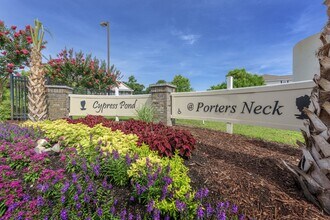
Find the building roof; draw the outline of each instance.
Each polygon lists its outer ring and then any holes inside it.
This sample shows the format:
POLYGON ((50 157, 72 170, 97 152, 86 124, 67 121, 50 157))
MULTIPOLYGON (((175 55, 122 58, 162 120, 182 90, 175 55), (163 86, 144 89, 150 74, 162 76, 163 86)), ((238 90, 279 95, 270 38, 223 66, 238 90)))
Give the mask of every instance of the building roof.
POLYGON ((292 81, 293 79, 293 75, 277 75, 266 74, 262 75, 263 78, 266 82, 273 81, 287 80, 292 81))
MULTIPOLYGON (((124 83, 123 82, 119 82, 118 89, 119 87, 119 91, 128 91, 132 92, 135 90, 133 90, 124 83)), ((112 88, 114 89, 110 89, 114 91, 116 89, 112 88)))

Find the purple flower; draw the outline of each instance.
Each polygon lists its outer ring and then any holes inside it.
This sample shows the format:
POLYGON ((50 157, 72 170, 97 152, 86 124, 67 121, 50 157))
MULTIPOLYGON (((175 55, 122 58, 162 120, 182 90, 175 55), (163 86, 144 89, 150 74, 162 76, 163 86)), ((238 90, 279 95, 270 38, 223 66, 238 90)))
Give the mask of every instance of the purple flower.
POLYGON ((170 220, 170 219, 169 215, 166 215, 164 219, 165 220, 170 220))
POLYGON ((117 160, 118 158, 119 160, 120 155, 119 157, 119 152, 117 150, 113 150, 112 153, 113 159, 117 160))
POLYGON ((62 209, 60 215, 61 220, 67 220, 68 219, 68 215, 66 209, 62 209))
POLYGON ((44 202, 43 198, 41 197, 43 196, 38 196, 37 199, 37 205, 38 207, 43 206, 44 202))
POLYGON ((91 166, 93 167, 93 171, 96 176, 99 176, 100 172, 100 165, 98 164, 91 166))
POLYGON ((222 211, 223 212, 218 213, 217 218, 219 220, 226 220, 226 213, 222 211))
POLYGON ((136 220, 141 220, 141 215, 138 213, 136 216, 136 220))
POLYGON ((91 181, 88 185, 87 191, 90 192, 94 191, 93 190, 93 184, 91 181))
POLYGON ((245 218, 246 217, 242 214, 240 215, 239 216, 239 220, 244 220, 245 218))
POLYGON ((82 188, 80 184, 78 184, 76 185, 77 191, 77 193, 80 195, 82 192, 82 188))
POLYGON ((10 212, 11 212, 17 208, 18 206, 18 204, 16 203, 14 203, 9 206, 7 211, 10 212))
POLYGON ((204 216, 204 211, 202 206, 199 206, 197 209, 197 215, 198 219, 202 219, 204 216))
POLYGON ((69 188, 70 186, 70 184, 67 180, 61 190, 62 195, 63 193, 64 195, 65 191, 66 193, 69 188))
POLYGON ((90 198, 86 193, 84 196, 84 201, 85 203, 89 203, 90 199, 90 198))
POLYGON ((79 198, 78 194, 75 194, 74 197, 74 201, 77 202, 79 198))
POLYGON ((131 158, 129 154, 127 153, 125 157, 127 165, 130 165, 131 163, 131 158))
POLYGON ((97 214, 100 218, 101 217, 103 213, 101 208, 98 208, 97 210, 97 214))
POLYGON ((197 191, 195 195, 195 199, 197 199, 201 200, 206 197, 208 196, 209 192, 210 191, 206 188, 201 188, 203 189, 200 189, 197 191))
POLYGON ((153 219, 156 220, 160 220, 160 211, 158 209, 154 209, 153 214, 153 219))
POLYGON ((104 180, 102 182, 102 187, 106 189, 109 188, 107 187, 108 185, 106 178, 104 178, 104 180))
POLYGON ((165 185, 169 185, 172 184, 173 181, 172 178, 169 177, 169 176, 165 176, 164 175, 163 180, 165 183, 165 185))
POLYGON ((211 205, 211 204, 208 203, 206 207, 206 213, 207 217, 211 217, 214 211, 214 210, 211 205))
POLYGON ((168 187, 166 184, 164 187, 163 185, 162 191, 162 195, 161 200, 164 200, 165 199, 168 192, 168 187))
POLYGON ((235 214, 238 212, 238 206, 234 204, 232 207, 232 213, 235 214))
POLYGON ((134 201, 134 197, 132 195, 130 198, 130 201, 134 201))
POLYGON ((128 219, 129 220, 133 220, 134 219, 134 215, 130 213, 129 212, 128 219))
POLYGON ((78 178, 76 173, 73 173, 72 176, 72 180, 75 184, 77 182, 78 178))
POLYGON ((76 203, 76 209, 79 210, 80 210, 81 206, 81 203, 77 202, 79 203, 76 203))
POLYGON ((112 215, 114 215, 116 211, 116 210, 114 206, 111 206, 110 211, 112 215))
POLYGON ((123 220, 126 220, 126 215, 127 213, 126 209, 123 209, 120 214, 120 218, 123 220))
POLYGON ((186 208, 186 204, 185 203, 180 201, 181 200, 176 200, 175 203, 176 207, 179 212, 183 212, 186 208))
POLYGON ((147 212, 150 213, 151 213, 154 208, 154 202, 152 199, 147 205, 147 212))
POLYGON ((64 203, 65 203, 66 198, 63 194, 61 197, 61 202, 64 203))
POLYGON ((49 189, 49 185, 47 183, 45 184, 39 184, 37 187, 40 191, 44 193, 45 192, 49 189))

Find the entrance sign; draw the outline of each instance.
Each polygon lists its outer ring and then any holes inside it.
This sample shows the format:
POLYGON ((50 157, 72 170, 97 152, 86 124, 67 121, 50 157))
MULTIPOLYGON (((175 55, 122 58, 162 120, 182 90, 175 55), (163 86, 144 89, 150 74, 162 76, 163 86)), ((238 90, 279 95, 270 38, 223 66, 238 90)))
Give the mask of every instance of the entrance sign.
POLYGON ((266 86, 234 89, 230 90, 223 90, 200 92, 172 93, 172 118, 183 119, 214 120, 234 123, 255 125, 279 128, 283 129, 298 130, 303 128, 303 120, 306 117, 302 111, 304 107, 308 107, 310 103, 309 97, 312 89, 315 85, 313 81, 300 82, 270 86, 266 86))
POLYGON ((137 111, 141 106, 145 105, 151 105, 151 95, 126 95, 120 96, 98 95, 83 95, 69 94, 70 102, 70 111, 69 115, 72 116, 100 115, 105 116, 135 116, 137 111))

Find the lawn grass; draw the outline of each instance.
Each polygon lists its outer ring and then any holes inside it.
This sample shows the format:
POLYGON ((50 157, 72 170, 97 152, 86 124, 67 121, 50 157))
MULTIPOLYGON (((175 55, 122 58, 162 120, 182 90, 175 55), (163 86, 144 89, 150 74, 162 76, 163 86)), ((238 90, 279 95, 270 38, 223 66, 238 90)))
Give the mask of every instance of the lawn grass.
MULTIPOLYGON (((303 137, 300 131, 294 131, 278 129, 264 127, 247 125, 238 124, 234 124, 234 134, 238 134, 253 138, 261 139, 263 140, 281 143, 297 146, 296 141, 298 140, 303 142, 303 137)), ((203 125, 203 121, 199 120, 176 119, 176 125, 185 125, 198 127, 211 129, 226 132, 226 123, 222 122, 210 121, 206 121, 203 125)))

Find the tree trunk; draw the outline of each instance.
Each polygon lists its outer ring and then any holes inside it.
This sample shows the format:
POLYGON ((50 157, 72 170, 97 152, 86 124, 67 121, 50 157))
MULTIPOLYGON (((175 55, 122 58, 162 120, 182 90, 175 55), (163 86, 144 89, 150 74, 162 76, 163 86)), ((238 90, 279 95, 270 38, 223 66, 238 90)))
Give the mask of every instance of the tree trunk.
POLYGON ((47 108, 46 89, 45 85, 46 81, 44 76, 44 72, 43 67, 41 61, 42 60, 40 51, 34 47, 31 52, 31 73, 28 77, 28 107, 29 113, 28 115, 31 121, 38 121, 42 120, 47 119, 47 108))
MULTIPOLYGON (((320 65, 320 75, 314 75, 314 81, 316 85, 313 89, 310 96, 311 104, 307 110, 305 107, 304 111, 308 118, 305 122, 305 128, 302 132, 306 143, 298 143, 303 153, 303 155, 297 167, 283 161, 286 166, 294 175, 294 176, 301 186, 305 196, 309 200, 322 209, 328 214, 330 214, 330 43, 327 36, 330 34, 330 21, 329 21, 321 34, 320 39, 323 45, 318 51, 317 55, 320 65)), ((325 3, 328 7, 328 15, 330 16, 329 10, 330 0, 325 1, 325 3)))

